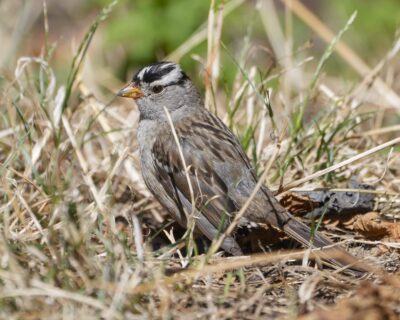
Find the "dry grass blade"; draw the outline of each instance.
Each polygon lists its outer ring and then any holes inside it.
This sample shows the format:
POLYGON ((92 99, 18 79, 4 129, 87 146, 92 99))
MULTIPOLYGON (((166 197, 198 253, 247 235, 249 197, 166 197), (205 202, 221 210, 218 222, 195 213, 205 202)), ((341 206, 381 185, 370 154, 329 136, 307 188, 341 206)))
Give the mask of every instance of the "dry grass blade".
POLYGON ((211 1, 209 13, 208 24, 208 38, 207 36, 208 43, 207 60, 205 68, 204 76, 205 92, 205 100, 204 102, 206 107, 216 112, 216 106, 213 97, 214 93, 217 89, 216 85, 218 80, 220 59, 220 43, 222 31, 223 19, 224 8, 222 4, 217 7, 214 1, 211 1))
MULTIPOLYGON (((93 111, 96 116, 96 119, 99 123, 102 128, 105 132, 110 132, 110 134, 107 134, 106 137, 117 149, 118 154, 121 156, 122 153, 124 153, 124 149, 120 145, 120 140, 124 141, 125 137, 117 132, 113 132, 112 127, 109 123, 109 121, 102 111, 106 109, 106 105, 101 103, 97 100, 90 94, 90 90, 83 83, 79 83, 79 88, 83 95, 88 98, 88 102, 93 111)), ((137 171, 135 167, 129 159, 124 159, 123 163, 124 167, 128 174, 134 185, 140 185, 141 181, 141 173, 137 171)), ((143 188, 139 191, 145 196, 149 196, 150 194, 147 189, 143 188)))
MULTIPOLYGON (((286 5, 315 32, 326 42, 329 43, 334 39, 335 35, 329 28, 298 0, 280 0, 286 5)), ((346 44, 342 41, 339 41, 336 47, 336 50, 341 57, 362 77, 367 76, 373 72, 368 65, 346 44)), ((378 77, 374 81, 373 85, 385 100, 394 108, 400 111, 400 97, 390 88, 386 84, 382 79, 378 77)))
POLYGON ((63 299, 72 300, 78 303, 82 304, 86 304, 97 309, 106 310, 106 308, 100 301, 81 294, 68 292, 54 287, 50 288, 46 286, 45 288, 34 288, 12 289, 3 291, 0 295, 0 299, 15 297, 36 297, 45 296, 54 298, 59 299, 63 299))
POLYGON ((360 136, 373 136, 386 134, 388 133, 400 131, 400 125, 395 125, 391 126, 385 127, 369 130, 365 132, 360 133, 360 136))
MULTIPOLYGON (((0 244, 0 319, 50 319, 58 317, 84 319, 273 319, 306 317, 320 308, 338 313, 359 306, 383 318, 382 314, 399 316, 398 279, 400 260, 399 229, 400 185, 399 121, 396 111, 388 101, 397 101, 398 91, 400 39, 395 34, 392 46, 387 35, 385 48, 379 38, 363 39, 380 51, 378 58, 365 50, 365 59, 378 62, 372 70, 353 50, 339 39, 346 29, 356 31, 360 24, 348 24, 334 34, 298 0, 219 1, 193 3, 194 10, 186 12, 192 2, 144 1, 125 3, 110 0, 104 7, 97 0, 88 6, 76 1, 66 2, 0 1, 0 34, 2 41, 0 81, 0 244), (194 231, 198 211, 187 212, 187 228, 177 225, 147 189, 140 170, 139 146, 136 136, 140 112, 132 101, 116 98, 115 93, 125 75, 155 56, 161 60, 182 60, 185 71, 196 84, 205 80, 206 102, 238 137, 260 179, 251 196, 225 230, 211 242, 194 231), (253 225, 247 230, 239 222, 263 182, 277 190, 289 178, 285 190, 304 183, 301 189, 360 192, 375 194, 375 211, 344 218, 330 213, 319 224, 323 233, 348 250, 358 260, 345 261, 350 265, 359 264, 364 269, 371 265, 370 273, 358 279, 341 270, 319 269, 319 260, 327 257, 343 258, 333 246, 326 250, 292 250, 294 243, 283 234, 253 225), (313 46, 298 33, 304 23, 330 44, 322 55, 318 44, 313 46), (228 257, 219 247, 228 236, 234 238, 246 256, 228 257), (360 80, 347 77, 346 70, 329 68, 336 65, 334 51, 363 76, 360 80), (372 184, 375 190, 350 189, 348 180, 354 177, 362 184, 372 184), (303 104, 305 113, 299 118, 293 112, 303 104), (366 300, 377 308, 364 308, 366 300), (176 23, 181 13, 186 23, 176 23), (118 37, 124 29, 129 37, 118 37), (198 77, 201 71, 206 71, 206 78, 198 77), (72 51, 75 39, 82 39, 72 51), (168 55, 168 48, 178 48, 168 55), (386 88, 378 87, 384 79, 386 88), (298 132, 292 129, 297 120, 298 132)), ((166 113, 171 129, 172 146, 177 145, 191 193, 188 204, 199 200, 193 192, 196 175, 188 177, 190 166, 183 157, 184 146, 171 121, 172 114, 166 113)), ((309 6, 319 15, 326 5, 315 2, 309 6)), ((359 10, 356 22, 364 22, 363 10, 359 10)))
MULTIPOLYGON (((207 39, 208 30, 206 26, 202 26, 200 30, 196 32, 188 39, 175 50, 166 57, 166 60, 175 61, 180 61, 182 57, 191 51, 195 47, 202 42, 207 39)), ((246 1, 242 0, 232 0, 226 4, 224 12, 224 16, 226 16, 243 4, 246 1)))
MULTIPOLYGON (((71 127, 68 120, 65 116, 62 116, 62 121, 67 134, 74 149, 80 164, 82 170, 82 174, 85 180, 91 191, 96 202, 97 207, 99 208, 100 212, 104 213, 104 205, 103 200, 92 178, 89 173, 89 169, 88 164, 79 147, 76 140, 71 127)), ((93 219, 95 220, 97 215, 93 219)))
POLYGON ((172 131, 175 142, 177 146, 180 158, 182 162, 190 194, 190 199, 192 210, 191 214, 187 218, 187 229, 186 234, 189 240, 188 251, 189 258, 193 251, 193 232, 195 227, 196 219, 196 208, 195 204, 196 202, 192 184, 189 176, 189 172, 190 168, 186 165, 186 161, 181 147, 179 138, 177 134, 168 109, 164 107, 165 112, 172 131))
MULTIPOLYGON (((209 264, 199 263, 199 265, 189 269, 174 273, 173 275, 164 277, 162 281, 164 285, 172 285, 187 280, 188 278, 195 279, 201 276, 224 272, 231 270, 239 269, 244 267, 259 266, 276 263, 280 261, 297 260, 302 258, 307 251, 302 250, 292 251, 276 253, 265 253, 246 256, 226 258, 217 258, 209 260, 209 264)), ((134 288, 125 288, 127 293, 134 294, 150 292, 161 284, 153 280, 149 282, 134 286, 134 288)), ((314 249, 310 250, 309 255, 310 259, 318 258, 323 253, 334 258, 343 258, 343 256, 336 250, 328 248, 320 249, 314 249)), ((359 261, 353 261, 353 263, 359 263, 359 261)), ((111 285, 110 289, 115 287, 111 285)), ((375 272, 379 272, 379 270, 375 270, 375 272)))
POLYGON ((67 108, 71 94, 73 85, 74 85, 78 72, 90 45, 93 37, 100 23, 106 19, 111 12, 113 8, 118 2, 118 0, 114 0, 104 7, 93 23, 84 37, 73 60, 68 77, 65 96, 62 105, 62 112, 67 108))
POLYGON ((289 183, 282 187, 279 191, 280 193, 291 189, 299 186, 305 183, 314 179, 322 176, 352 163, 361 159, 369 156, 384 149, 395 145, 400 144, 400 137, 399 137, 382 144, 375 147, 348 159, 341 162, 335 165, 333 165, 325 169, 321 170, 301 179, 289 183))

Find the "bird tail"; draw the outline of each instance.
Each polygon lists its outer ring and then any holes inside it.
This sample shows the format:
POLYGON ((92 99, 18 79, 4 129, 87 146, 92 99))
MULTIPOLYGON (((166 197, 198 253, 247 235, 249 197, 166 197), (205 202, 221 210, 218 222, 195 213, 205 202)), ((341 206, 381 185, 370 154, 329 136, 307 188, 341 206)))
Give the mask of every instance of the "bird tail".
POLYGON ((342 267, 351 266, 345 269, 355 275, 360 275, 364 274, 368 271, 361 267, 356 258, 339 246, 333 246, 335 244, 318 232, 313 233, 309 227, 292 217, 284 224, 283 228, 284 232, 307 247, 316 248, 320 248, 328 246, 332 246, 328 251, 330 252, 318 251, 317 255, 329 262, 337 266, 342 267), (336 258, 332 258, 333 255, 336 258))

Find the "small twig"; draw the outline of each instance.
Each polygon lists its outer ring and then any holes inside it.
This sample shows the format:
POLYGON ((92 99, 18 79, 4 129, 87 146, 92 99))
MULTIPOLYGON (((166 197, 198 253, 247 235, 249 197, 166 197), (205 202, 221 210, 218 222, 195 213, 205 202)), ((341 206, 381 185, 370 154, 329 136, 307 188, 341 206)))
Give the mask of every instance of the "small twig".
POLYGON ((363 136, 361 137, 379 135, 388 133, 393 132, 400 131, 400 125, 394 125, 392 126, 384 127, 382 128, 374 129, 367 131, 361 133, 357 135, 351 136, 348 138, 363 136))
POLYGON ((139 260, 139 261, 143 262, 144 258, 143 241, 143 236, 140 222, 136 214, 132 212, 131 216, 133 227, 133 233, 137 256, 139 260))
POLYGON ((290 191, 293 192, 311 192, 316 191, 316 192, 320 191, 329 192, 350 192, 359 193, 372 194, 381 195, 396 196, 400 196, 400 193, 393 192, 381 190, 358 189, 352 188, 318 188, 314 189, 314 188, 310 189, 306 188, 305 189, 301 188, 291 188, 290 191))
MULTIPOLYGON (((163 231, 166 236, 171 243, 174 244, 174 247, 173 247, 169 250, 161 255, 158 259, 163 259, 168 256, 169 256, 174 252, 176 251, 179 257, 179 259, 181 263, 182 268, 186 267, 187 263, 186 259, 184 258, 182 254, 179 246, 179 242, 176 241, 173 232, 173 228, 171 228, 170 232, 168 232, 164 229, 163 231)), ((184 245, 183 241, 180 245, 184 245)))

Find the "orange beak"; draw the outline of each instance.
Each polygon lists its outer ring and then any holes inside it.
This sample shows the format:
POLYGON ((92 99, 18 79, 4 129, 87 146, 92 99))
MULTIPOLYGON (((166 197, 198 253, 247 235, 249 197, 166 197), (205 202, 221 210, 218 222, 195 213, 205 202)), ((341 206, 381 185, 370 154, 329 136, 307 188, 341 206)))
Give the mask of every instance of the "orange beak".
POLYGON ((131 98, 136 100, 144 96, 143 92, 140 89, 135 83, 131 82, 121 89, 117 94, 117 96, 131 98))

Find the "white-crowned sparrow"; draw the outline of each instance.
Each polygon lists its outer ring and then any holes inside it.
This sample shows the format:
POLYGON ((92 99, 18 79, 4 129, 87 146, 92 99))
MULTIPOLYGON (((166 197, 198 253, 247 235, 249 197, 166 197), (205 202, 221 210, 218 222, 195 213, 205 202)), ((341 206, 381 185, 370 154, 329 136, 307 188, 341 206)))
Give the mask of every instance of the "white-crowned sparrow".
MULTIPOLYGON (((229 224, 230 217, 239 211, 249 197, 257 183, 257 178, 237 138, 220 119, 206 109, 198 92, 191 81, 178 64, 170 62, 160 62, 145 67, 138 71, 131 82, 117 93, 120 97, 134 98, 140 110, 140 120, 137 135, 140 151, 143 178, 147 186, 158 200, 182 226, 186 227, 187 217, 192 211, 191 195, 180 152, 176 142, 164 106, 168 111, 173 123, 187 168, 195 200, 195 208, 197 216, 196 229, 210 239, 219 234, 220 230, 229 224)), ((262 187, 251 202, 244 215, 242 224, 266 223, 281 229, 290 236, 304 245, 309 246, 311 235, 310 228, 292 217, 276 199, 267 187, 262 187)), ((232 234, 221 244, 224 250, 234 255, 239 255, 242 251, 232 234)), ((316 232, 313 236, 313 246, 320 247, 333 244, 329 240, 316 232)))

